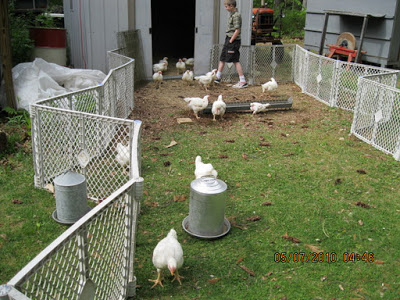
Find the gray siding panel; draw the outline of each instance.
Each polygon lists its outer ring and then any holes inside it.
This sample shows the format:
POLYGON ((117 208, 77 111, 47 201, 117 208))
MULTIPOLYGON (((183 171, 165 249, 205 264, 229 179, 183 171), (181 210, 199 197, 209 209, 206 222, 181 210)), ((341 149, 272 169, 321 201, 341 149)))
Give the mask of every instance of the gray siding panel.
MULTIPOLYGON (((400 34, 400 0, 386 0, 382 1, 370 0, 339 0, 335 1, 327 0, 308 0, 305 30, 305 48, 312 50, 319 50, 325 16, 325 11, 346 11, 351 13, 364 14, 369 14, 373 16, 384 16, 382 17, 369 17, 368 24, 365 34, 362 49, 368 52, 363 58, 363 61, 381 64, 382 66, 391 65, 400 65, 399 51, 400 41, 398 37, 400 34)), ((330 14, 324 44, 324 53, 328 52, 327 44, 336 44, 337 38, 342 32, 350 32, 356 37, 357 49, 360 42, 360 38, 364 17, 350 16, 330 14)))

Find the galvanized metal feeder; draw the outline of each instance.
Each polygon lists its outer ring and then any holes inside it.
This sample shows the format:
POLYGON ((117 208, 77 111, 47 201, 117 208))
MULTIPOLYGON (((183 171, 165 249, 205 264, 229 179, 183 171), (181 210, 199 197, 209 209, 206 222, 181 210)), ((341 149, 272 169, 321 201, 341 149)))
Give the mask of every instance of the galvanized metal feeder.
POLYGON ((213 176, 205 176, 192 181, 190 187, 190 192, 189 215, 183 220, 182 225, 183 229, 192 236, 205 239, 212 239, 219 238, 227 234, 230 229, 230 223, 224 216, 227 184, 221 180, 217 179, 213 176))
POLYGON ((56 209, 53 213, 52 216, 54 220, 62 224, 73 224, 88 212, 90 209, 87 204, 87 195, 86 180, 83 175, 68 170, 67 172, 55 178, 54 182, 56 205, 56 209))

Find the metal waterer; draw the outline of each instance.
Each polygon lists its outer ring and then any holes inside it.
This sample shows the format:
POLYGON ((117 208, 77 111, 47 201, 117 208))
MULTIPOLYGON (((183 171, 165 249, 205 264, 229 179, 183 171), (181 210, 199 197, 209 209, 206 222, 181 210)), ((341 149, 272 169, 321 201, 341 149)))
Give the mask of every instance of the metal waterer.
POLYGON ((56 204, 56 209, 53 213, 52 217, 56 221, 63 224, 73 224, 89 211, 90 209, 87 204, 87 195, 86 180, 83 175, 68 170, 66 173, 60 175, 54 179, 54 183, 56 204))
POLYGON ((201 238, 210 239, 222 237, 230 231, 230 223, 224 216, 227 186, 226 183, 221 180, 217 179, 213 176, 205 176, 192 181, 190 185, 190 192, 189 215, 183 220, 182 225, 184 230, 191 235, 201 238))

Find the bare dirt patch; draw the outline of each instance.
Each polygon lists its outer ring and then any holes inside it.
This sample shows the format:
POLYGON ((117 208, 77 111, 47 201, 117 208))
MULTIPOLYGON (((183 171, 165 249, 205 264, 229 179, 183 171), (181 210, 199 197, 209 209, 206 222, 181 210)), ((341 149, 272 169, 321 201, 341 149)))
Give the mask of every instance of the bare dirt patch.
POLYGON ((207 93, 195 80, 191 86, 182 81, 183 80, 164 80, 158 89, 154 82, 150 82, 135 90, 135 107, 130 118, 143 121, 143 138, 145 139, 150 136, 159 135, 161 131, 178 129, 180 126, 177 121, 178 118, 191 118, 196 124, 207 126, 214 123, 211 114, 201 114, 201 119, 197 120, 183 99, 185 97, 202 97, 206 95, 210 95, 210 103, 216 100, 220 93, 226 103, 239 102, 255 102, 287 100, 290 96, 293 101, 292 109, 284 111, 270 111, 252 116, 250 112, 227 112, 223 121, 217 120, 218 125, 222 127, 230 126, 234 121, 236 125, 239 121, 244 124, 255 122, 266 122, 272 118, 275 122, 305 124, 314 117, 321 115, 320 110, 326 108, 325 105, 308 96, 301 93, 301 89, 293 83, 279 83, 279 88, 275 91, 262 93, 261 85, 253 85, 243 89, 238 89, 232 88, 232 84, 223 83, 219 84, 214 84, 207 93))

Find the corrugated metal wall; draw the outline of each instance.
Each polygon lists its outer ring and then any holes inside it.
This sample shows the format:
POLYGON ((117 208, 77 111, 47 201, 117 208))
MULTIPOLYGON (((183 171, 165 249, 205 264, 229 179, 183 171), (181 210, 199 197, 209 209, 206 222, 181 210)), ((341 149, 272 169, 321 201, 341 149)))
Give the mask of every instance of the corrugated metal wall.
MULTIPOLYGON (((362 50, 368 51, 363 60, 374 63, 380 64, 383 66, 397 64, 399 63, 399 57, 400 39, 398 38, 400 33, 400 0, 385 0, 381 1, 371 0, 307 0, 307 11, 305 31, 305 47, 310 50, 318 50, 320 45, 323 25, 324 25, 324 10, 330 10, 343 11, 361 14, 369 14, 373 16, 384 16, 381 18, 371 17, 368 21, 368 25, 365 34, 362 50)), ((360 37, 363 21, 362 17, 334 15, 329 15, 326 37, 324 44, 324 52, 329 52, 325 44, 336 44, 338 35, 344 32, 351 32, 356 38, 358 47, 360 41, 360 37)))
POLYGON ((68 41, 70 64, 76 68, 98 69, 106 73, 108 72, 107 59, 106 55, 108 50, 113 50, 117 48, 117 32, 128 30, 128 21, 129 15, 128 4, 128 0, 63 0, 64 10, 65 26, 67 29, 68 41))

